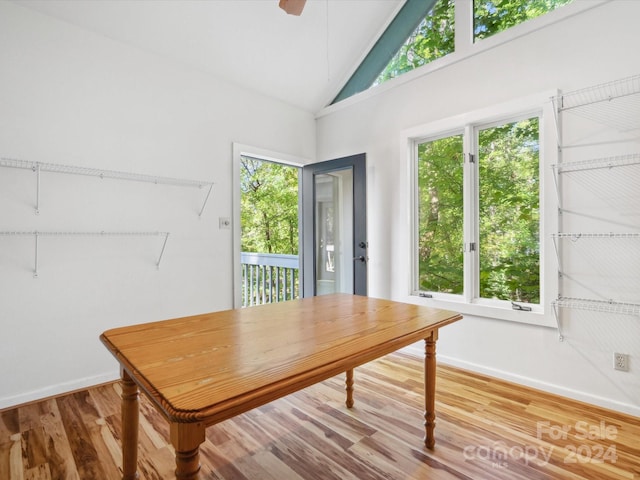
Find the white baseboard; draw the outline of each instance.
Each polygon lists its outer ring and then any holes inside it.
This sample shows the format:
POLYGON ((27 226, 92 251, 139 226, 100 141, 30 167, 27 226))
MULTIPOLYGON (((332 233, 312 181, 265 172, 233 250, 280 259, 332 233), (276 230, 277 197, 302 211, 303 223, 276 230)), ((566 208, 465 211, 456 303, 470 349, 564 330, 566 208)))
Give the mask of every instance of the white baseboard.
POLYGON ((0 397, 0 410, 15 407, 24 404, 64 394, 70 392, 83 389, 104 383, 117 380, 119 377, 117 373, 110 372, 69 382, 61 383, 44 388, 30 391, 11 396, 0 397))
MULTIPOLYGON (((516 374, 443 355, 437 355, 438 362, 444 364, 464 369, 529 387, 570 398, 579 401, 604 408, 634 416, 640 417, 640 406, 621 402, 580 391, 545 382, 516 374)), ((403 349, 404 352, 423 358, 424 352, 421 348, 416 345, 412 345, 403 349)))

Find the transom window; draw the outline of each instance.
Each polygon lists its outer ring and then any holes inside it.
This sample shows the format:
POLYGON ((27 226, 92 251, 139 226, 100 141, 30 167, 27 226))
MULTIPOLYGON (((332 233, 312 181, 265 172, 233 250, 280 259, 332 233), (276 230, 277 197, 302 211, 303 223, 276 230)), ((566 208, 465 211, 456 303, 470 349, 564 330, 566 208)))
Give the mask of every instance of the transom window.
POLYGON ((399 49, 374 82, 372 86, 379 84, 454 52, 455 48, 455 13, 453 0, 438 0, 428 14, 399 49))
POLYGON ((572 2, 574 0, 473 0, 474 37, 474 41, 480 40, 486 38, 529 20, 538 17, 572 2))
POLYGON ((469 51, 472 43, 479 43, 484 39, 493 36, 573 2, 573 0, 413 0, 406 0, 406 2, 345 85, 332 102, 336 103, 351 96, 456 52, 469 51), (456 28, 463 28, 459 25, 470 25, 469 31, 461 35, 456 34, 456 28), (457 27, 456 19, 460 20, 457 27))

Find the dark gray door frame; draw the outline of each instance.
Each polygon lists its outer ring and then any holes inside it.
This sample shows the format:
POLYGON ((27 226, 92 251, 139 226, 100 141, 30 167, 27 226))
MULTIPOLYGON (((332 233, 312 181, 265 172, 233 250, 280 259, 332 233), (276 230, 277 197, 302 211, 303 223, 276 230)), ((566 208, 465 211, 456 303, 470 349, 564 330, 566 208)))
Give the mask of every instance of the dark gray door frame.
POLYGON ((333 160, 325 161, 302 167, 302 240, 302 281, 303 285, 302 292, 304 297, 316 295, 315 234, 315 210, 314 206, 315 192, 315 175, 328 173, 349 168, 353 168, 353 219, 354 284, 354 293, 360 295, 367 295, 367 264, 366 209, 366 154, 362 153, 333 160))

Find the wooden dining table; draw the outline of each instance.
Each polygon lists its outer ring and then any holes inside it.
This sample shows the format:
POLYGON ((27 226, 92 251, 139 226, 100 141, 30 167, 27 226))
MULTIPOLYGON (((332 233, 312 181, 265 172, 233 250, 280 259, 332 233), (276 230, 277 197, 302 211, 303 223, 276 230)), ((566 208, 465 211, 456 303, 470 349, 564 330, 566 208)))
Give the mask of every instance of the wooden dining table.
POLYGON ((217 312, 117 328, 105 332, 99 337, 120 364, 122 385, 122 418, 123 480, 137 479, 139 391, 143 392, 170 425, 170 439, 176 455, 176 479, 199 479, 199 447, 205 440, 205 429, 210 426, 337 375, 346 372, 346 407, 354 406, 354 368, 421 340, 425 340, 425 446, 434 447, 436 342, 439 328, 461 319, 458 313, 428 307, 348 294, 333 294, 217 312))

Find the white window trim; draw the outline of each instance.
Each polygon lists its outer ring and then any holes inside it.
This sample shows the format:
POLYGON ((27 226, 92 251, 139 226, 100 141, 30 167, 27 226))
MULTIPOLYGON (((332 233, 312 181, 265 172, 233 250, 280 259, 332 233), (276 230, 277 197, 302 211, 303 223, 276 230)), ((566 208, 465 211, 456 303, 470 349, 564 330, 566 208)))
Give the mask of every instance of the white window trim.
MULTIPOLYGON (((552 166, 557 160, 557 130, 552 99, 558 91, 549 91, 408 129, 401 133, 401 141, 407 157, 410 195, 409 222, 411 232, 408 258, 409 266, 408 293, 421 303, 435 307, 455 310, 461 313, 551 327, 555 327, 551 301, 556 298, 558 289, 557 266, 551 235, 557 228, 557 196, 554 186, 552 166), (453 134, 458 134, 465 129, 465 133, 495 122, 506 122, 529 116, 540 116, 540 269, 541 296, 539 305, 533 305, 530 312, 513 310, 509 301, 474 298, 470 297, 476 289, 469 288, 476 280, 472 269, 465 268, 465 289, 463 295, 433 293, 433 298, 422 298, 417 288, 418 251, 417 238, 418 225, 417 204, 418 198, 416 144, 426 140, 440 138, 453 134)), ((464 149, 470 151, 471 136, 466 135, 464 149)), ((475 214, 466 210, 472 204, 465 198, 465 215, 475 214)), ((476 238, 475 232, 465 231, 465 238, 476 238)), ((465 182, 476 181, 475 176, 466 175, 465 182)), ((467 222, 465 217, 465 229, 474 222, 467 222)), ((466 161, 465 169, 469 167, 466 161)))

